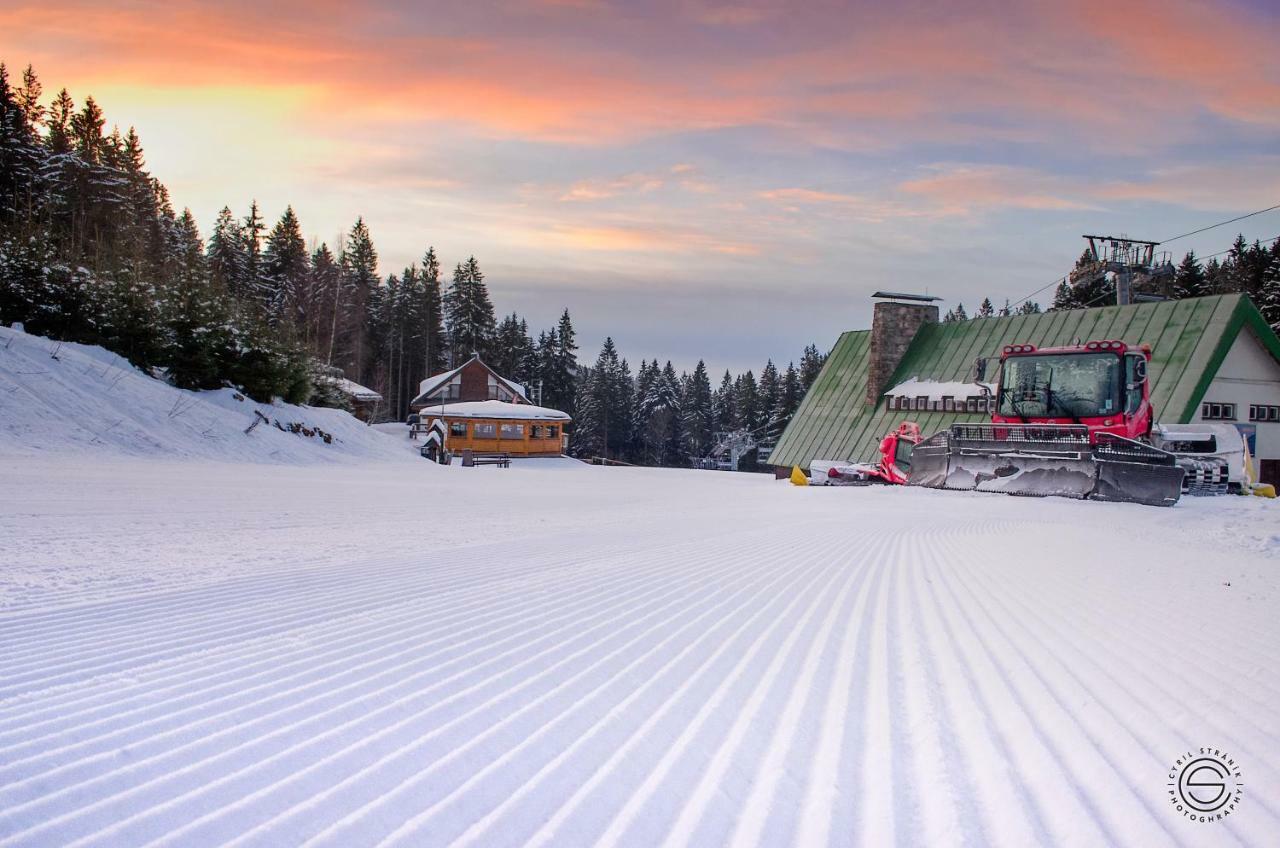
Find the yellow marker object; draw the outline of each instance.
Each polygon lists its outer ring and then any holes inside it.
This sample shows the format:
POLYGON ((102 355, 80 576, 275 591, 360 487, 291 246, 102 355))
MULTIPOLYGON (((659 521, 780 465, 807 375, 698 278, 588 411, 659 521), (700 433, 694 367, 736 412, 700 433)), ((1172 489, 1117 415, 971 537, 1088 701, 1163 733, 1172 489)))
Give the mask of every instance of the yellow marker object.
POLYGON ((799 466, 794 466, 790 476, 791 483, 798 486, 805 486, 809 485, 809 479, 799 466))
POLYGON ((1260 483, 1253 486, 1253 495, 1269 498, 1276 498, 1276 489, 1273 484, 1265 483, 1260 483))

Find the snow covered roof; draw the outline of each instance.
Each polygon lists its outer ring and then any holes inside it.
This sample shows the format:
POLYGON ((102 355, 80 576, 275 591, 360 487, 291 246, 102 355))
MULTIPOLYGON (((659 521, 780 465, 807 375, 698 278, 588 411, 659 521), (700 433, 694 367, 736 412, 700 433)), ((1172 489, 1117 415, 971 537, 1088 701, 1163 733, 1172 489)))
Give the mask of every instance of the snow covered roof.
POLYGON ((377 392, 371 389, 346 378, 335 378, 333 382, 337 389, 357 400, 374 402, 382 400, 382 396, 377 392))
POLYGON ((996 387, 994 383, 983 383, 979 384, 971 382, 921 380, 914 377, 885 391, 884 396, 908 396, 913 398, 924 396, 933 401, 940 401, 943 397, 964 398, 983 394, 980 386, 985 386, 994 394, 996 387))
MULTIPOLYGON (((427 377, 420 382, 418 395, 415 401, 429 394, 448 382, 462 370, 472 360, 468 360, 468 362, 451 370, 427 377)), ((526 400, 529 400, 524 386, 499 375, 490 368, 481 359, 480 363, 495 376, 526 400)))
POLYGON ((462 365, 449 371, 430 376, 420 382, 419 391, 419 396, 425 395, 429 393, 447 382, 451 378, 462 370, 462 365))
MULTIPOLYGON (((442 407, 444 417, 459 418, 528 419, 563 421, 571 421, 570 416, 559 410, 528 404, 516 404, 496 400, 450 403, 442 407)), ((429 407, 422 410, 422 414, 424 418, 440 414, 440 410, 429 407)))

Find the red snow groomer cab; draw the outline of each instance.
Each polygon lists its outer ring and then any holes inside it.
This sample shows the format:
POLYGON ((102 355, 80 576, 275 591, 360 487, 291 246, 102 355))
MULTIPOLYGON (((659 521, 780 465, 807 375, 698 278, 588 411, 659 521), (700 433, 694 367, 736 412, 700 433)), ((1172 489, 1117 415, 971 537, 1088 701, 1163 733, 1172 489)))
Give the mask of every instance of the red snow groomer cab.
POLYGON ((1049 495, 1172 506, 1181 495, 1184 470, 1174 455, 1149 444, 1154 417, 1147 374, 1151 353, 1149 345, 1136 346, 1112 339, 1071 346, 1039 349, 1029 344, 1008 345, 1003 349, 991 423, 956 424, 914 447, 909 485, 1043 496, 1049 495))
POLYGON ((907 483, 911 469, 911 457, 913 449, 921 440, 918 423, 907 421, 901 423, 896 430, 883 437, 879 445, 880 459, 875 463, 856 463, 844 461, 814 461, 810 463, 811 479, 815 485, 856 485, 883 484, 902 485, 907 483))

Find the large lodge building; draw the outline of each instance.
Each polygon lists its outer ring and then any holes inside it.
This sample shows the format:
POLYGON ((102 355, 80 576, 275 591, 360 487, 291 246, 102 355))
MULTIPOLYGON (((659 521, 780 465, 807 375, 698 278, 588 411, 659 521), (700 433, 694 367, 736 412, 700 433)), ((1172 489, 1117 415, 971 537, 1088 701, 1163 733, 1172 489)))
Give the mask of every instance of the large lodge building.
POLYGON ((954 423, 990 420, 985 395, 973 381, 975 358, 997 360, 1004 345, 1026 343, 1045 348, 1104 338, 1151 344, 1153 351, 1148 373, 1158 422, 1167 425, 1210 422, 1233 424, 1246 441, 1262 482, 1280 483, 1280 340, 1247 297, 1240 294, 939 323, 938 308, 922 298, 885 293, 874 308, 872 328, 843 333, 768 459, 783 476, 795 465, 807 469, 813 459, 867 461, 875 456, 879 440, 906 418, 918 422, 924 434, 936 433, 954 423))
POLYGON ((446 426, 445 449, 455 454, 470 450, 477 454, 506 453, 515 456, 555 456, 566 452, 568 439, 563 427, 571 422, 571 417, 562 411, 531 404, 524 386, 502 377, 480 359, 477 354, 465 363, 452 370, 429 377, 421 382, 419 393, 410 403, 411 412, 418 414, 424 423, 441 418, 446 426))

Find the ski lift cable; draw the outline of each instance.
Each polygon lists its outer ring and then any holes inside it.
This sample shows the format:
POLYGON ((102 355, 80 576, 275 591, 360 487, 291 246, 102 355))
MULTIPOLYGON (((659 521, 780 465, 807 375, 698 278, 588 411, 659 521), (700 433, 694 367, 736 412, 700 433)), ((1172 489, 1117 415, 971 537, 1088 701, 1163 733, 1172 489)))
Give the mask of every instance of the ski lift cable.
POLYGON ((1275 210, 1280 209, 1280 203, 1272 206, 1207 226, 1170 238, 1162 240, 1159 244, 1164 244, 1184 238, 1222 226, 1249 218, 1268 212, 1275 210))
MULTIPOLYGON (((1205 260, 1214 258, 1232 252, 1234 248, 1228 248, 1203 257, 1197 257, 1197 259, 1203 259, 1205 260)), ((1261 240, 1266 243, 1272 243, 1280 239, 1280 235, 1277 236, 1261 240)))
MULTIPOLYGON (((1086 308, 1105 298, 1114 296, 1114 291, 1107 291, 1083 304, 1078 308, 1086 308)), ((1231 252, 1234 248, 1230 248, 1202 257, 1196 257, 1199 259, 1211 259, 1231 252)), ((1262 241, 1270 243, 1280 240, 1280 235, 1262 241)))
MULTIPOLYGON (((1184 238, 1222 226, 1272 211, 1280 208, 1280 203, 1272 206, 1252 212, 1224 221, 1213 224, 1170 238, 1165 239, 1159 243, 1164 244, 1184 238)), ((1010 309, 1020 305, 1036 295, 1067 280, 1067 276, 1060 276, 1005 307, 1010 309)), ((1203 258, 1210 258, 1230 251, 1223 251, 1203 258)))

